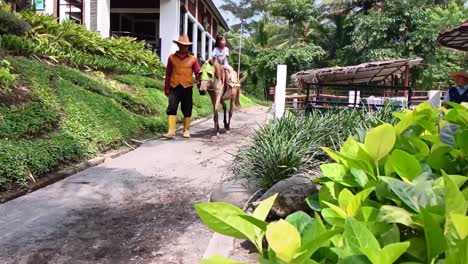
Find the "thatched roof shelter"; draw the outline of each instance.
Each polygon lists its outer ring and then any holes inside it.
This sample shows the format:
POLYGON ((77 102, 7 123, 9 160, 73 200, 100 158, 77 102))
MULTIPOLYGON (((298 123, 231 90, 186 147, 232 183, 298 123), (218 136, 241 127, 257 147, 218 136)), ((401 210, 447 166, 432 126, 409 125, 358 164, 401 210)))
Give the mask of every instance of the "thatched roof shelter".
POLYGON ((468 51, 468 21, 457 27, 447 31, 441 33, 438 38, 438 42, 442 45, 448 47, 464 51, 468 51))
POLYGON ((291 78, 294 84, 301 86, 312 84, 362 84, 362 85, 382 82, 391 81, 393 77, 402 77, 408 80, 409 78, 409 69, 421 63, 422 59, 418 58, 416 59, 403 59, 387 61, 380 61, 365 63, 358 65, 342 67, 334 67, 318 69, 313 69, 299 72, 292 75, 291 78))

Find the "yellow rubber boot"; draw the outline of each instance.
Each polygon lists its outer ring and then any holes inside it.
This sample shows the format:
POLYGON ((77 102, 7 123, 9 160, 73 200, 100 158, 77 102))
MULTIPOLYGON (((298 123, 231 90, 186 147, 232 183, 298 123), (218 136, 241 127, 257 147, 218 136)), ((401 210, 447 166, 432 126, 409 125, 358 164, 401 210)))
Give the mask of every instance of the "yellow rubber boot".
POLYGON ((177 116, 175 115, 169 115, 168 118, 168 131, 167 133, 162 135, 163 138, 170 139, 174 139, 176 136, 176 126, 177 116))
POLYGON ((185 119, 184 117, 183 124, 183 137, 186 138, 190 138, 190 127, 191 119, 190 117, 186 117, 185 119))

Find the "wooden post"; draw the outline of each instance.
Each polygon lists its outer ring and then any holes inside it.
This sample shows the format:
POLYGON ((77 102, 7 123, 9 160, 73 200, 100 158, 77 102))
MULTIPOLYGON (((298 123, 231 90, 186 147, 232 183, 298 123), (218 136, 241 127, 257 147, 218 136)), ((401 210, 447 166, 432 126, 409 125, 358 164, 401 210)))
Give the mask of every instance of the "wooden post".
POLYGON ((428 98, 429 102, 433 108, 437 108, 441 106, 441 91, 439 90, 431 90, 429 91, 428 92, 428 98))
POLYGON ((280 118, 284 115, 285 109, 285 103, 287 76, 287 65, 278 65, 277 68, 277 83, 275 91, 275 116, 276 118, 280 118))
MULTIPOLYGON (((407 66, 409 65, 405 66, 404 77, 404 87, 408 88, 409 86, 409 66, 407 66)), ((411 96, 408 94, 408 90, 405 90, 405 95, 406 97, 411 96)))

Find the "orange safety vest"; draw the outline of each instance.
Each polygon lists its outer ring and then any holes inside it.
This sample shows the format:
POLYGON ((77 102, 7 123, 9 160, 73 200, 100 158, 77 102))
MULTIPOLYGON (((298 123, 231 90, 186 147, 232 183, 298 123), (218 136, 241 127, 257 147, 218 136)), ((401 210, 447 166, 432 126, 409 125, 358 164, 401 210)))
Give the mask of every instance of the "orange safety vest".
POLYGON ((193 66, 196 61, 196 59, 194 56, 190 55, 181 60, 177 55, 173 54, 169 57, 172 64, 172 73, 170 81, 170 87, 174 88, 181 84, 184 88, 189 88, 194 85, 193 80, 193 66))

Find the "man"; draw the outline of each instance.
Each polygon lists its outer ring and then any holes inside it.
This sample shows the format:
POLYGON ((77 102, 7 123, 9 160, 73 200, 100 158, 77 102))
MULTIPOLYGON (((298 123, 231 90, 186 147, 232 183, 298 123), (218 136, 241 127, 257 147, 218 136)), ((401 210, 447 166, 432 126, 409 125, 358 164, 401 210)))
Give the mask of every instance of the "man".
POLYGON ((173 42, 177 44, 179 48, 179 51, 169 57, 166 70, 165 87, 165 93, 168 98, 169 103, 166 112, 168 116, 168 132, 162 135, 163 138, 170 139, 174 139, 176 136, 176 132, 177 110, 180 102, 182 112, 184 116, 183 125, 183 138, 190 138, 190 127, 193 103, 193 74, 195 74, 197 85, 200 86, 200 66, 196 57, 189 53, 189 48, 192 43, 189 40, 188 36, 184 35, 178 38, 178 40, 173 42))
MULTIPOLYGON (((444 101, 445 102, 453 102, 457 103, 468 102, 468 73, 464 71, 459 71, 451 75, 451 77, 455 82, 455 86, 451 87, 446 94, 444 101)), ((445 106, 448 104, 444 104, 445 106)))

